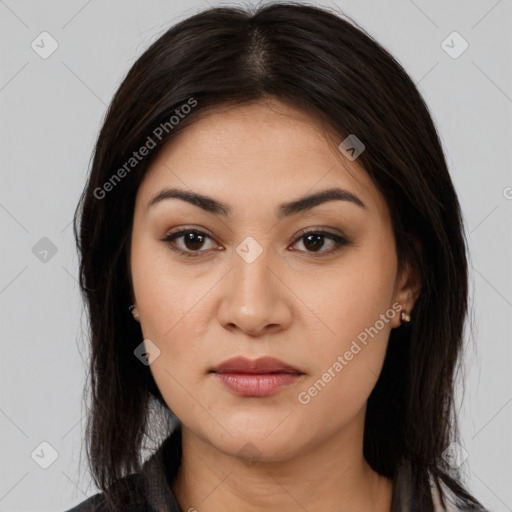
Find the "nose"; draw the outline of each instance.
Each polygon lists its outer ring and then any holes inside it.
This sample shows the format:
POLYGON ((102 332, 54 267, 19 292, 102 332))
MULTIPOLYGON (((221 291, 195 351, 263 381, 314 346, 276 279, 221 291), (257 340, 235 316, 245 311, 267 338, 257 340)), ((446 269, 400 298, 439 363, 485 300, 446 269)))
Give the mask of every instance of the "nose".
POLYGON ((233 257, 233 267, 222 283, 222 297, 218 312, 218 320, 224 328, 234 331, 238 329, 251 336, 261 336, 286 329, 292 321, 291 299, 289 290, 283 283, 275 268, 271 268, 271 262, 265 251, 254 261, 249 263, 235 253, 233 257))

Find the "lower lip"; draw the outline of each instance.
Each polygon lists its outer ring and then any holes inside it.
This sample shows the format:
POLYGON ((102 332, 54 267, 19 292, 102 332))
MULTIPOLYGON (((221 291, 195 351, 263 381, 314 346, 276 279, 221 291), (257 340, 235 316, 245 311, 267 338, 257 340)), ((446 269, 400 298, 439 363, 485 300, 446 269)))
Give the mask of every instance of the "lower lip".
POLYGON ((279 373, 259 374, 237 373, 213 373, 227 388, 233 392, 243 396, 263 397, 272 395, 296 382, 302 375, 294 373, 279 373))

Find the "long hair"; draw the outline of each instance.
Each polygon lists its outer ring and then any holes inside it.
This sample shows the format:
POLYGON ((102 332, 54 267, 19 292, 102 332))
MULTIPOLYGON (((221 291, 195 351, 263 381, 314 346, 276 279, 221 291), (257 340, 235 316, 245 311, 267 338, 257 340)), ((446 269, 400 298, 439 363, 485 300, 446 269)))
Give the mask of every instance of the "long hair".
POLYGON ((366 147, 357 159, 384 197, 392 216, 399 270, 415 268, 421 279, 421 291, 413 308, 411 325, 392 330, 382 373, 368 400, 364 436, 364 456, 375 471, 394 480, 401 469, 407 473, 410 484, 423 493, 430 492, 430 477, 438 488, 445 483, 466 508, 480 505, 463 487, 460 474, 446 462, 443 453, 458 436, 457 418, 454 409, 454 378, 461 353, 468 302, 468 269, 465 234, 461 211, 436 129, 426 104, 412 80, 397 61, 355 22, 332 10, 293 2, 281 2, 253 8, 225 7, 207 9, 177 23, 150 45, 132 66, 112 99, 96 143, 90 173, 75 214, 74 232, 79 252, 80 286, 87 308, 90 343, 90 409, 86 429, 88 462, 96 485, 105 493, 115 481, 141 468, 141 445, 148 428, 148 416, 153 404, 168 410, 150 372, 132 353, 142 339, 140 325, 134 322, 128 310, 132 288, 129 269, 129 252, 135 196, 141 181, 160 148, 196 120, 222 105, 241 105, 273 97, 310 114, 324 124, 338 144, 353 133, 366 147), (152 147, 142 159, 133 155, 142 146, 152 147))

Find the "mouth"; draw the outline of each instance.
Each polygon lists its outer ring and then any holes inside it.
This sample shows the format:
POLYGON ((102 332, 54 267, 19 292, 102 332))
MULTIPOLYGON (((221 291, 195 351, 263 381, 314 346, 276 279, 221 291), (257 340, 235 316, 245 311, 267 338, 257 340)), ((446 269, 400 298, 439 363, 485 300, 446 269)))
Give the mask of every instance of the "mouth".
POLYGON ((209 371, 219 373, 233 373, 256 374, 287 373, 292 374, 303 374, 300 370, 278 359, 267 356, 252 360, 238 355, 237 357, 231 358, 223 362, 209 371))
POLYGON ((236 394, 243 396, 262 397, 272 395, 290 386, 298 381, 305 374, 296 368, 278 359, 270 357, 262 357, 256 360, 252 360, 242 357, 235 357, 224 362, 209 371, 227 389, 236 394))

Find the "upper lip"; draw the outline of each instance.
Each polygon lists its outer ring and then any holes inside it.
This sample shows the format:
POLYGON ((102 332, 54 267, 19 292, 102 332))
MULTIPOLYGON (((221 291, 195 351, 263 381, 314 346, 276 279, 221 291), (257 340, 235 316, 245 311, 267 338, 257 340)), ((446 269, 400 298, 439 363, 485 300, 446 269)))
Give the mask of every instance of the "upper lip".
POLYGON ((278 373, 290 373, 303 374, 299 370, 276 358, 266 356, 253 360, 240 356, 226 360, 212 369, 211 372, 222 373, 242 373, 255 374, 278 373))

